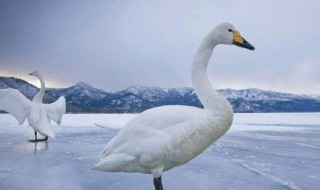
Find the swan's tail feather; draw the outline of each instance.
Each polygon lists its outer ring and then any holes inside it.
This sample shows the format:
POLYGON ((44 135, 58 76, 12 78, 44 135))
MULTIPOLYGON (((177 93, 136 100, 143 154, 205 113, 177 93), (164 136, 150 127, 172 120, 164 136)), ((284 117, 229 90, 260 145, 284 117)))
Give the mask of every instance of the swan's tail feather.
POLYGON ((37 133, 38 131, 41 135, 45 136, 49 136, 51 138, 55 138, 55 135, 53 131, 49 128, 44 127, 42 128, 37 130, 37 133))
POLYGON ((49 132, 48 130, 47 136, 49 136, 51 138, 55 138, 55 134, 50 130, 49 132))
POLYGON ((109 172, 129 172, 131 171, 129 162, 130 164, 134 159, 134 157, 129 155, 123 154, 109 154, 108 156, 103 159, 92 168, 92 170, 95 170, 109 172))
POLYGON ((109 142, 104 149, 102 149, 104 150, 100 152, 99 156, 100 160, 101 160, 108 156, 110 152, 109 149, 109 142))
POLYGON ((109 143, 108 142, 106 146, 103 150, 103 151, 100 152, 99 156, 100 160, 101 160, 108 156, 112 150, 113 140, 114 142, 113 138, 109 143))
POLYGON ((55 138, 55 135, 51 128, 51 123, 50 121, 43 110, 41 111, 41 115, 38 123, 35 128, 35 131, 39 132, 42 135, 52 137, 50 138, 55 138))

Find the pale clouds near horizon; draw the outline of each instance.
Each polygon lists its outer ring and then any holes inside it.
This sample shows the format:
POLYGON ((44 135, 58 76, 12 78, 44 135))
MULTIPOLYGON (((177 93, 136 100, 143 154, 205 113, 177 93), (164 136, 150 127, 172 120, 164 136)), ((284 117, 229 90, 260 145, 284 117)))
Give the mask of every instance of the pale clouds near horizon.
POLYGON ((178 87, 191 86, 190 69, 195 52, 205 35, 216 25, 221 22, 228 21, 235 25, 245 38, 256 47, 255 52, 228 46, 218 46, 214 51, 208 70, 208 75, 216 88, 245 88, 252 87, 264 89, 307 94, 320 94, 320 58, 319 49, 320 39, 318 33, 320 29, 320 1, 315 0, 299 1, 268 1, 264 0, 258 1, 212 1, 207 0, 193 1, 126 1, 0 1, 0 27, 2 35, 0 37, 0 75, 20 77, 34 82, 34 79, 25 75, 35 70, 39 70, 48 82, 49 86, 60 87, 70 86, 80 81, 86 82, 96 87, 111 91, 120 90, 132 85, 141 85, 167 87, 178 87))

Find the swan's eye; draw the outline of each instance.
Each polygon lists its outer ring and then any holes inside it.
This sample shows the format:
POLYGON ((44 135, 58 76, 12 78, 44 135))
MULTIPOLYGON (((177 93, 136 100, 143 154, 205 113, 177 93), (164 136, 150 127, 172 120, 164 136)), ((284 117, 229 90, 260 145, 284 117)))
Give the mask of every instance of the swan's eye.
POLYGON ((228 29, 229 32, 232 32, 232 29, 228 29))

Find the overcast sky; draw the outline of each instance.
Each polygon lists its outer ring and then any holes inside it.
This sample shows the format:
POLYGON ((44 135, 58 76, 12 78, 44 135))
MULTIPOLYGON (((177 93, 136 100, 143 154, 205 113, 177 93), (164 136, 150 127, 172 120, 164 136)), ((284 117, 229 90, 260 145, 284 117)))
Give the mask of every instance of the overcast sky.
POLYGON ((220 45, 214 51, 208 70, 208 74, 215 88, 234 88, 238 89, 252 87, 271 90, 308 94, 320 94, 320 0, 283 0, 279 1, 263 0, 191 0, 187 1, 173 0, 152 1, 148 0, 107 0, 103 1, 73 0, 64 1, 40 0, 0 0, 0 75, 19 77, 34 83, 36 79, 26 75, 35 70, 41 71, 49 87, 66 87, 82 81, 111 92, 126 88, 132 85, 141 85, 165 87, 180 87, 191 86, 190 71, 193 58, 198 47, 205 35, 218 24, 226 21, 232 23, 248 41, 256 47, 255 52, 233 46, 220 45))

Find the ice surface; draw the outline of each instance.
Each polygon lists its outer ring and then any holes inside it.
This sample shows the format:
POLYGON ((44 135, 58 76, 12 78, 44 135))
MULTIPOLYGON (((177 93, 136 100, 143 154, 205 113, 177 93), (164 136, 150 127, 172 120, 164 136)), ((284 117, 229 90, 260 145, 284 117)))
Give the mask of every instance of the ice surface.
MULTIPOLYGON (((319 189, 320 182, 320 113, 292 113, 288 114, 280 113, 278 114, 236 114, 233 126, 227 134, 217 141, 198 157, 185 165, 164 173, 163 182, 165 189, 179 190, 234 189, 241 190, 260 189, 258 190, 281 189, 297 190, 302 189, 319 189)), ((52 125, 57 137, 46 142, 28 143, 27 139, 33 138, 32 128, 28 127, 26 123, 19 127, 17 121, 11 116, 7 114, 0 114, 0 189, 65 190, 90 189, 103 190, 148 190, 153 189, 152 176, 143 174, 107 173, 90 170, 98 161, 98 155, 105 145, 119 130, 127 121, 135 116, 134 114, 91 114, 85 115, 65 114, 61 126, 52 125)))

